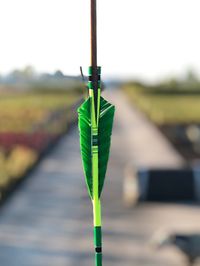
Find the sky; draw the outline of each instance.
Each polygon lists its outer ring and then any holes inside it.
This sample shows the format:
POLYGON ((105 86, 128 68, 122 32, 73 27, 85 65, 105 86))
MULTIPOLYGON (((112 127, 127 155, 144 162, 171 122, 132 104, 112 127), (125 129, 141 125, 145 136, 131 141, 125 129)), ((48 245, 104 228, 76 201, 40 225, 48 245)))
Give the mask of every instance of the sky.
MULTIPOLYGON (((194 69, 200 73, 200 0, 97 0, 98 4, 98 64, 102 66, 103 76, 124 77, 130 77, 151 80, 156 80, 168 76, 181 75, 188 69, 194 69)), ((58 69, 62 70, 65 74, 79 74, 79 67, 83 66, 84 74, 87 74, 87 67, 90 63, 90 0, 0 0, 0 73, 7 73, 14 68, 21 68, 31 64, 38 72, 52 72, 58 69)))

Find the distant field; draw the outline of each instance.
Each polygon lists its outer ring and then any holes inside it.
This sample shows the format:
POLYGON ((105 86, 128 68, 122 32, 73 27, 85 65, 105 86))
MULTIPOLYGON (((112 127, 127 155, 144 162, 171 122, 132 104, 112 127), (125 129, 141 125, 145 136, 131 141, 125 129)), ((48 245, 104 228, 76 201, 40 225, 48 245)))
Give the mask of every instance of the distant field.
POLYGON ((185 124, 192 123, 200 123, 200 93, 181 93, 181 91, 175 93, 171 93, 163 91, 161 92, 148 88, 136 85, 129 85, 124 86, 124 90, 128 96, 131 102, 132 102, 140 109, 145 113, 146 113, 148 117, 158 125, 169 124, 177 124, 181 123, 185 124))
POLYGON ((45 151, 57 138, 65 132, 70 122, 74 120, 76 116, 76 112, 70 111, 70 107, 81 98, 81 90, 52 90, 46 91, 38 90, 20 93, 10 92, 8 94, 4 91, 0 98, 0 193, 11 184, 22 177, 37 161, 41 153, 45 151))
POLYGON ((10 95, 7 97, 0 98, 0 132, 5 132, 12 131, 16 132, 29 131, 33 123, 37 123, 43 121, 49 114, 49 113, 61 108, 66 108, 76 101, 81 95, 73 91, 68 91, 62 92, 57 93, 53 92, 47 93, 39 93, 41 92, 33 93, 26 93, 14 95, 10 95))

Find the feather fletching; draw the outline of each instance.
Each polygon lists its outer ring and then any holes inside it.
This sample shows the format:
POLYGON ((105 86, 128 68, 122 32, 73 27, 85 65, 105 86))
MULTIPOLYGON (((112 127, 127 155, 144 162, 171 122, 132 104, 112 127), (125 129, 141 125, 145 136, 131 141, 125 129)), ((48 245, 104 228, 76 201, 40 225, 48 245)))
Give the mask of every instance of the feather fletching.
MULTIPOLYGON (((99 197, 100 197, 103 187, 106 173, 110 147, 112 130, 115 107, 111 104, 106 101, 102 96, 100 99, 99 126, 98 131, 98 153, 99 177, 98 181, 99 187, 99 197)), ((92 169, 92 157, 91 148, 92 144, 91 139, 92 139, 91 132, 91 116, 90 107, 91 109, 90 101, 90 97, 78 108, 79 118, 80 144, 83 165, 84 171, 88 192, 91 198, 93 198, 93 192, 92 169)))

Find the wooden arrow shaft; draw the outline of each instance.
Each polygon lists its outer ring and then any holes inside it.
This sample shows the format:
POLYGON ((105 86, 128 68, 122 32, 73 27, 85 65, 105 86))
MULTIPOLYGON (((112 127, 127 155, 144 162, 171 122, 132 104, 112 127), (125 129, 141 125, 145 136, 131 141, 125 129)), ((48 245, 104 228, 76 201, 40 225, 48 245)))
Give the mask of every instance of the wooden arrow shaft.
POLYGON ((91 66, 95 68, 96 66, 97 68, 97 19, 96 4, 96 0, 91 0, 91 66))
POLYGON ((96 112, 97 110, 97 103, 98 85, 98 78, 97 59, 97 1, 95 0, 91 0, 91 57, 92 75, 92 80, 93 84, 95 107, 96 112))

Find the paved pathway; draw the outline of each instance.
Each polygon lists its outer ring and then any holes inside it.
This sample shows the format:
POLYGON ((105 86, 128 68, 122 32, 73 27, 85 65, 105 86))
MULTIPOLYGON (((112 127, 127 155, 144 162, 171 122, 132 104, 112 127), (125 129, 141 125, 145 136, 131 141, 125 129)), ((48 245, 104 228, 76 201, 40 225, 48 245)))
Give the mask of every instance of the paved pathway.
MULTIPOLYGON (((13 195, 0 211, 0 266, 93 266, 92 221, 91 204, 88 198, 84 182, 80 158, 77 128, 73 128, 67 136, 62 139, 57 147, 40 164, 22 186, 13 195)), ((104 265, 111 266, 183 266, 183 257, 175 250, 171 248, 158 252, 152 249, 148 242, 154 232, 159 229, 191 231, 200 231, 200 208, 193 206, 176 205, 168 204, 164 205, 154 204, 142 204, 130 209, 124 208, 122 200, 122 187, 124 167, 129 159, 129 147, 123 139, 124 133, 117 115, 114 131, 110 162, 104 191, 102 196, 104 244, 104 265)), ((119 96, 116 92, 112 98, 117 102, 119 96)), ((120 113, 120 106, 118 106, 116 111, 120 113)))
POLYGON ((130 150, 130 157, 136 166, 140 168, 173 168, 182 167, 185 162, 181 155, 174 149, 170 143, 161 133, 147 118, 144 114, 138 111, 138 109, 130 105, 128 98, 123 95, 121 91, 116 91, 113 98, 111 94, 109 98, 118 106, 119 111, 117 114, 117 118, 121 127, 123 128, 123 137, 127 142, 129 147, 133 147, 130 150))

